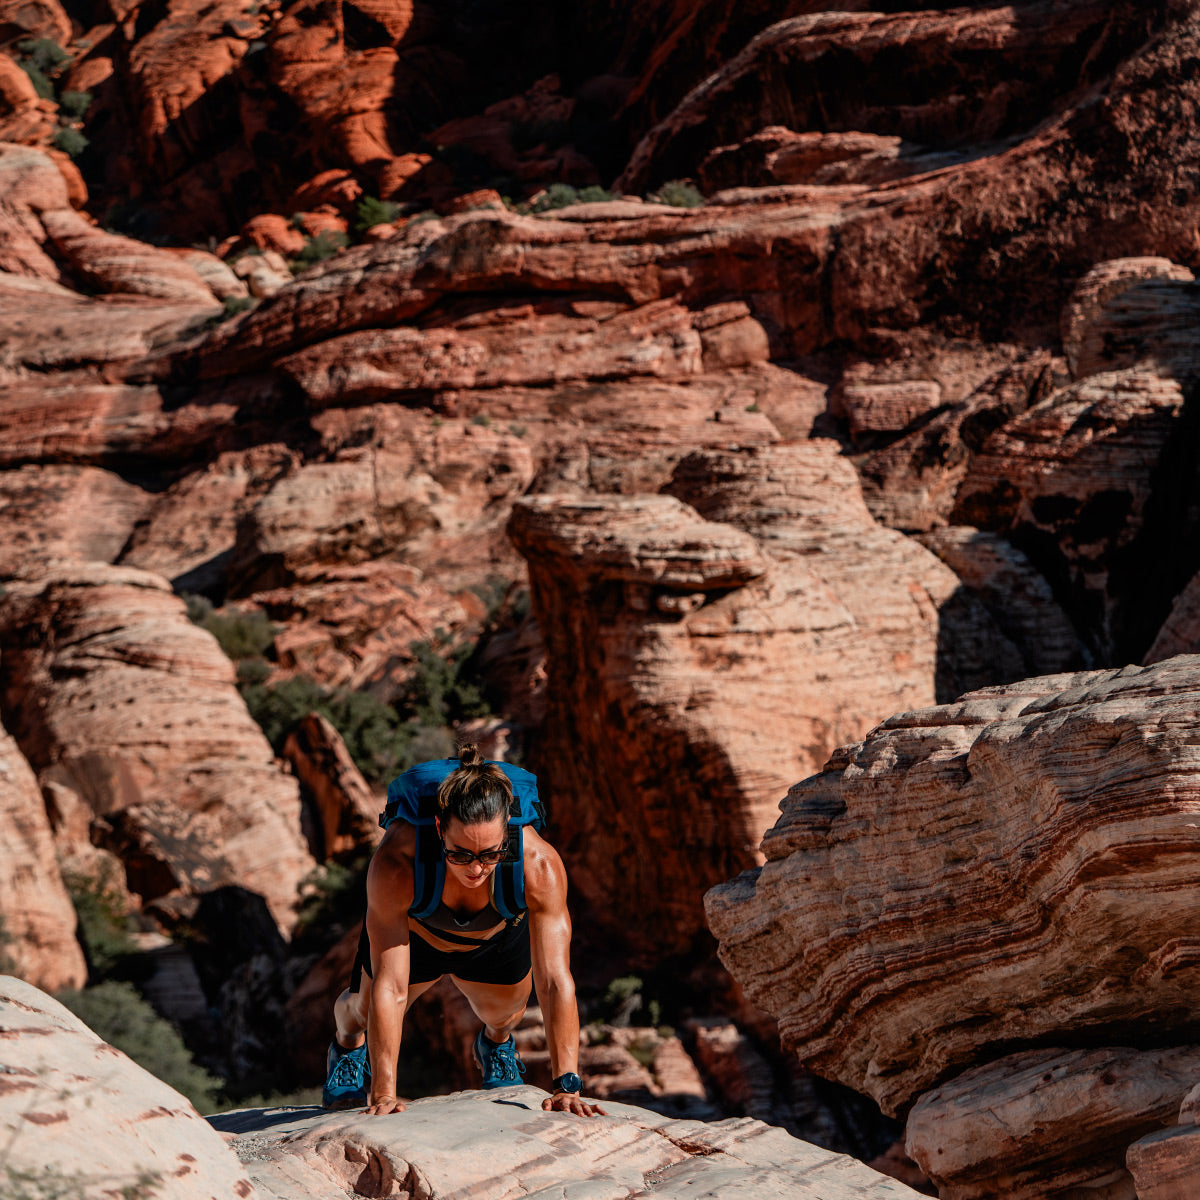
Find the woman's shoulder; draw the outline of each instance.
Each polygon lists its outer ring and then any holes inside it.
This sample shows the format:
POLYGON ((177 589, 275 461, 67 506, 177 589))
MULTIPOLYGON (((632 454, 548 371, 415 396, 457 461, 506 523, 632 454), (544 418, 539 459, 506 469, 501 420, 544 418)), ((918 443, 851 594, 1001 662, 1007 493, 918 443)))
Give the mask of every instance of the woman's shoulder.
POLYGON ((553 846, 537 831, 526 828, 523 837, 523 851, 526 899, 535 905, 539 902, 560 894, 565 894, 566 882, 566 873, 560 856, 553 846))

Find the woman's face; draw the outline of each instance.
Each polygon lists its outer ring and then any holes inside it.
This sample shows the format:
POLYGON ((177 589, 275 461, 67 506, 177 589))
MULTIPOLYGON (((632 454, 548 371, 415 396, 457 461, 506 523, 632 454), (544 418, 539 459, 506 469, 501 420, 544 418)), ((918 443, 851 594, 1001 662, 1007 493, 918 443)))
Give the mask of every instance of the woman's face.
MULTIPOLYGON (((438 828, 445 850, 449 855, 468 854, 475 855, 503 851, 507 837, 507 822, 504 816, 498 816, 494 821, 474 824, 464 824, 455 817, 450 817, 444 824, 439 821, 438 828)), ((457 863, 446 857, 446 868, 466 887, 476 887, 486 882, 499 862, 484 863, 475 858, 465 864, 457 863)))

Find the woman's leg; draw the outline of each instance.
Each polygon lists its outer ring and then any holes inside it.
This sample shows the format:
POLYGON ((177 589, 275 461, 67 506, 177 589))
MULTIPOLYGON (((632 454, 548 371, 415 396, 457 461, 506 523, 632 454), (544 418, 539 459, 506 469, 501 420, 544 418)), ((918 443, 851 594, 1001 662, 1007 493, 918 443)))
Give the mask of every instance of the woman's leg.
MULTIPOLYGON (((372 978, 363 972, 358 992, 354 993, 347 989, 340 995, 335 1003, 336 1040, 343 1049, 353 1049, 362 1045, 367 1027, 372 988, 372 978)), ((409 985, 407 999, 404 1005, 405 1010, 439 980, 435 979, 409 985)))
POLYGON ((496 984, 468 981, 452 975, 453 982, 467 999, 476 1015, 483 1022, 485 1036, 496 1045, 505 1042, 523 1017, 532 991, 532 970, 517 984, 496 984))

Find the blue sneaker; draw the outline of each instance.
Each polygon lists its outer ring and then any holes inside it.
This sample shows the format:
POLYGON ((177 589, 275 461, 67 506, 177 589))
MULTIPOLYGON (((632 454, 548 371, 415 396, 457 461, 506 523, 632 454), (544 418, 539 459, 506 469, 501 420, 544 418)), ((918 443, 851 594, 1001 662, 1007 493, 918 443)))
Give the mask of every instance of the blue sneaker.
POLYGON ((366 1041, 356 1049, 343 1049, 335 1040, 330 1045, 327 1057, 327 1079, 323 1089, 322 1107, 336 1110, 366 1106, 368 1087, 371 1075, 366 1041))
POLYGON ((519 1083, 527 1068, 516 1049, 514 1040, 511 1034, 506 1042, 498 1045, 487 1039, 481 1029, 474 1042, 474 1058, 483 1075, 482 1089, 489 1090, 519 1083))

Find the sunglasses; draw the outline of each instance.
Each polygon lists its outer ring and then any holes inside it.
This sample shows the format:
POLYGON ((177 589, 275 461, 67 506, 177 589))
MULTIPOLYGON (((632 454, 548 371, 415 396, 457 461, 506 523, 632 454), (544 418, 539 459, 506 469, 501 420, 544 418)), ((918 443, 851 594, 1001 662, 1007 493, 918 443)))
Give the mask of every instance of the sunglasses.
POLYGON ((476 860, 483 866, 494 866, 504 861, 508 856, 508 847, 476 853, 461 849, 452 849, 447 847, 443 840, 442 845, 442 854, 445 861, 457 866, 468 866, 476 860))

